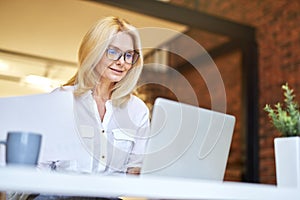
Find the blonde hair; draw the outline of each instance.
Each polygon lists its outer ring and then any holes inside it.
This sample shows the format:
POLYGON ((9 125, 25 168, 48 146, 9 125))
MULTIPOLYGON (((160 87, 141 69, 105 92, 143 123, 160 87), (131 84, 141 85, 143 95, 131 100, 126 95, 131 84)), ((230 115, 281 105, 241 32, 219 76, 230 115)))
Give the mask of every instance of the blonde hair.
POLYGON ((135 88, 138 80, 142 71, 143 63, 143 58, 141 48, 140 36, 136 28, 131 25, 126 21, 117 17, 111 17, 113 16, 104 18, 96 23, 90 29, 83 38, 83 39, 78 52, 78 61, 79 67, 77 73, 63 86, 70 85, 77 85, 77 86, 74 92, 74 96, 80 96, 86 92, 94 88, 94 86, 98 83, 99 77, 95 69, 100 60, 104 54, 107 48, 111 42, 114 36, 119 32, 124 32, 131 36, 133 40, 134 45, 134 49, 139 52, 140 56, 138 60, 131 68, 123 79, 115 84, 112 91, 111 100, 115 106, 120 106, 125 103, 129 100, 131 94, 135 88))

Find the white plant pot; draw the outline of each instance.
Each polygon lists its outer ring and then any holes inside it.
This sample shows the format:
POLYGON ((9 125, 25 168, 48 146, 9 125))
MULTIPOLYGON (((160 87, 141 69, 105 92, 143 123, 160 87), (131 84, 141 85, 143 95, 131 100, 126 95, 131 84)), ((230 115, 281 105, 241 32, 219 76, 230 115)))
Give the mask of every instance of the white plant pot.
POLYGON ((275 138, 274 140, 276 171, 276 176, 277 186, 280 187, 300 187, 300 137, 283 137, 281 138, 275 138))

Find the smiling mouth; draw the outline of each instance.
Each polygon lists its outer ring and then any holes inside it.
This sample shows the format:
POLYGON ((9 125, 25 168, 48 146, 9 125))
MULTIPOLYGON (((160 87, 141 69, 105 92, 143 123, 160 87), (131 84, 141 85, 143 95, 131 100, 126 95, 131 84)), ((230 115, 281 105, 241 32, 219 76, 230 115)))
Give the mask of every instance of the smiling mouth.
POLYGON ((122 73, 124 71, 120 70, 119 70, 109 67, 109 69, 111 69, 113 71, 118 73, 122 73))

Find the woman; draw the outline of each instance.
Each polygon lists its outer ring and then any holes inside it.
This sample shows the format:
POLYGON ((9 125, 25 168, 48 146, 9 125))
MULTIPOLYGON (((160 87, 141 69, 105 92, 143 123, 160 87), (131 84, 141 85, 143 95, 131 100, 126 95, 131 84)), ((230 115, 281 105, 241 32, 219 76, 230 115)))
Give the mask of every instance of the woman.
MULTIPOLYGON (((135 28, 122 19, 115 17, 106 17, 95 24, 85 35, 79 49, 79 69, 75 76, 67 83, 62 87, 53 92, 59 92, 72 91, 74 95, 74 110, 79 133, 83 144, 89 152, 90 156, 86 157, 78 157, 75 164, 78 171, 109 174, 139 174, 149 129, 149 111, 145 104, 137 97, 131 94, 134 89, 141 73, 143 65, 143 61, 139 34, 135 28)), ((36 195, 13 193, 8 194, 8 199, 85 199, 82 197, 68 197, 36 195)), ((70 163, 74 164, 74 160, 70 161, 54 161, 49 164, 51 169, 58 169, 61 164, 69 167, 70 163)))
POLYGON ((82 170, 103 173, 122 173, 139 174, 146 143, 146 139, 149 129, 149 110, 143 101, 131 94, 135 88, 143 67, 143 61, 140 38, 136 29, 124 20, 116 17, 106 17, 95 24, 85 35, 80 46, 78 55, 79 63, 79 69, 75 76, 59 90, 62 91, 73 91, 74 95, 74 105, 76 121, 78 125, 78 129, 83 141, 91 155, 90 159, 84 158, 78 162, 79 166, 82 170))

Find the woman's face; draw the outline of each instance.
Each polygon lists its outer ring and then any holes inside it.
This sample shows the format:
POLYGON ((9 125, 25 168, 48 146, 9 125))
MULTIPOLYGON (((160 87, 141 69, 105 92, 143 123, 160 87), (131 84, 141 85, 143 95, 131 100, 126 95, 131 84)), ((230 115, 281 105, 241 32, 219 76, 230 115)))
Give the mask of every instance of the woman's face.
POLYGON ((122 32, 118 32, 113 39, 108 48, 111 49, 110 52, 112 54, 116 52, 122 52, 122 56, 117 60, 113 60, 108 58, 106 50, 105 52, 99 63, 97 64, 96 69, 97 73, 100 74, 100 81, 107 81, 113 83, 118 82, 123 79, 126 75, 128 71, 132 66, 132 64, 126 63, 124 59, 124 53, 133 51, 134 47, 133 46, 133 41, 131 37, 131 36, 126 33, 122 32))

